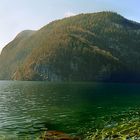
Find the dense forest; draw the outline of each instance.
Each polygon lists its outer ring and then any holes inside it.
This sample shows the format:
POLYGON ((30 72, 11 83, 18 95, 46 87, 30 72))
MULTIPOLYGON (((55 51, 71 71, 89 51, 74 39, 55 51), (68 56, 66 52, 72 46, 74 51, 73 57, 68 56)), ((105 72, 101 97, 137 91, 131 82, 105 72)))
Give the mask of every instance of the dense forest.
POLYGON ((31 30, 24 31, 18 34, 14 40, 4 47, 0 56, 0 79, 25 80, 38 80, 61 81, 105 81, 140 82, 140 24, 136 22, 127 19, 120 15, 116 13, 110 12, 100 12, 98 13, 82 14, 54 21, 45 26, 37 31, 29 31, 31 30))

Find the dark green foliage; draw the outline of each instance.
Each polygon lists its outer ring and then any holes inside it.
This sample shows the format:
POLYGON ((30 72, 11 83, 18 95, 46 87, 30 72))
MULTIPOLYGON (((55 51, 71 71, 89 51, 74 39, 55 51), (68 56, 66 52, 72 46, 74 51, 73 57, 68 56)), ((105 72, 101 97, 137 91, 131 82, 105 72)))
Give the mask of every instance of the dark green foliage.
POLYGON ((110 80, 115 81, 117 77, 122 76, 116 80, 121 81, 123 76, 126 77, 130 74, 137 73, 139 74, 140 68, 140 39, 140 24, 134 22, 126 19, 118 14, 110 12, 99 12, 101 13, 87 14, 81 14, 76 16, 63 19, 52 22, 44 27, 37 31, 25 31, 21 33, 10 43, 4 48, 0 57, 0 78, 3 79, 30 80, 53 80, 60 81, 64 80, 95 81, 99 81, 110 80))

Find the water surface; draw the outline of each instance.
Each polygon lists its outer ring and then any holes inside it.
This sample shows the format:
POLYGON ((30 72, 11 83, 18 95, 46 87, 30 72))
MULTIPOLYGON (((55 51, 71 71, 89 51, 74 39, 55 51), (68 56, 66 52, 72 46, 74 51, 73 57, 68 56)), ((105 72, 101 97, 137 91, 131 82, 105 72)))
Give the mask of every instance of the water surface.
POLYGON ((83 139, 87 136, 90 135, 98 130, 101 130, 107 127, 111 127, 116 125, 121 122, 125 123, 134 119, 140 119, 139 113, 140 113, 140 84, 106 83, 107 84, 99 83, 59 83, 37 82, 5 81, 1 81, 0 84, 0 139, 23 139, 27 138, 30 139, 34 139, 40 135, 45 129, 52 130, 59 130, 74 135, 80 135, 83 139))

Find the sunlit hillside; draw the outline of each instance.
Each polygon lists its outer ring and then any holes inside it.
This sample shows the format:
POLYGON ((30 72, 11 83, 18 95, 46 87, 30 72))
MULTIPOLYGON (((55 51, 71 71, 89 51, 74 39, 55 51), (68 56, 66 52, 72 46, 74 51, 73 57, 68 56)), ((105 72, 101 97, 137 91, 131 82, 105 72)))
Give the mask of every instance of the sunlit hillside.
POLYGON ((100 13, 86 14, 82 14, 60 20, 54 21, 37 31, 24 31, 20 33, 17 37, 4 48, 0 57, 0 79, 28 80, 32 80, 67 81, 135 81, 140 81, 140 60, 140 46, 140 24, 129 20, 116 13, 108 12, 98 12, 100 13))

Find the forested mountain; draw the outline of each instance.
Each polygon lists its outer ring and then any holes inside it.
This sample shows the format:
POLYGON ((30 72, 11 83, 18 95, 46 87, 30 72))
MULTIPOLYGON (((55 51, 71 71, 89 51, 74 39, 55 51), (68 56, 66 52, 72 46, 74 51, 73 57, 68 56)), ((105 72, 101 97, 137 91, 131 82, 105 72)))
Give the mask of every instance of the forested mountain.
POLYGON ((140 24, 136 22, 127 19, 120 15, 116 13, 108 12, 98 12, 100 13, 81 14, 76 16, 65 18, 61 20, 54 21, 45 26, 37 31, 24 31, 17 35, 17 37, 4 48, 0 56, 0 79, 27 80, 38 80, 61 81, 133 81, 137 82, 140 81, 140 24))

